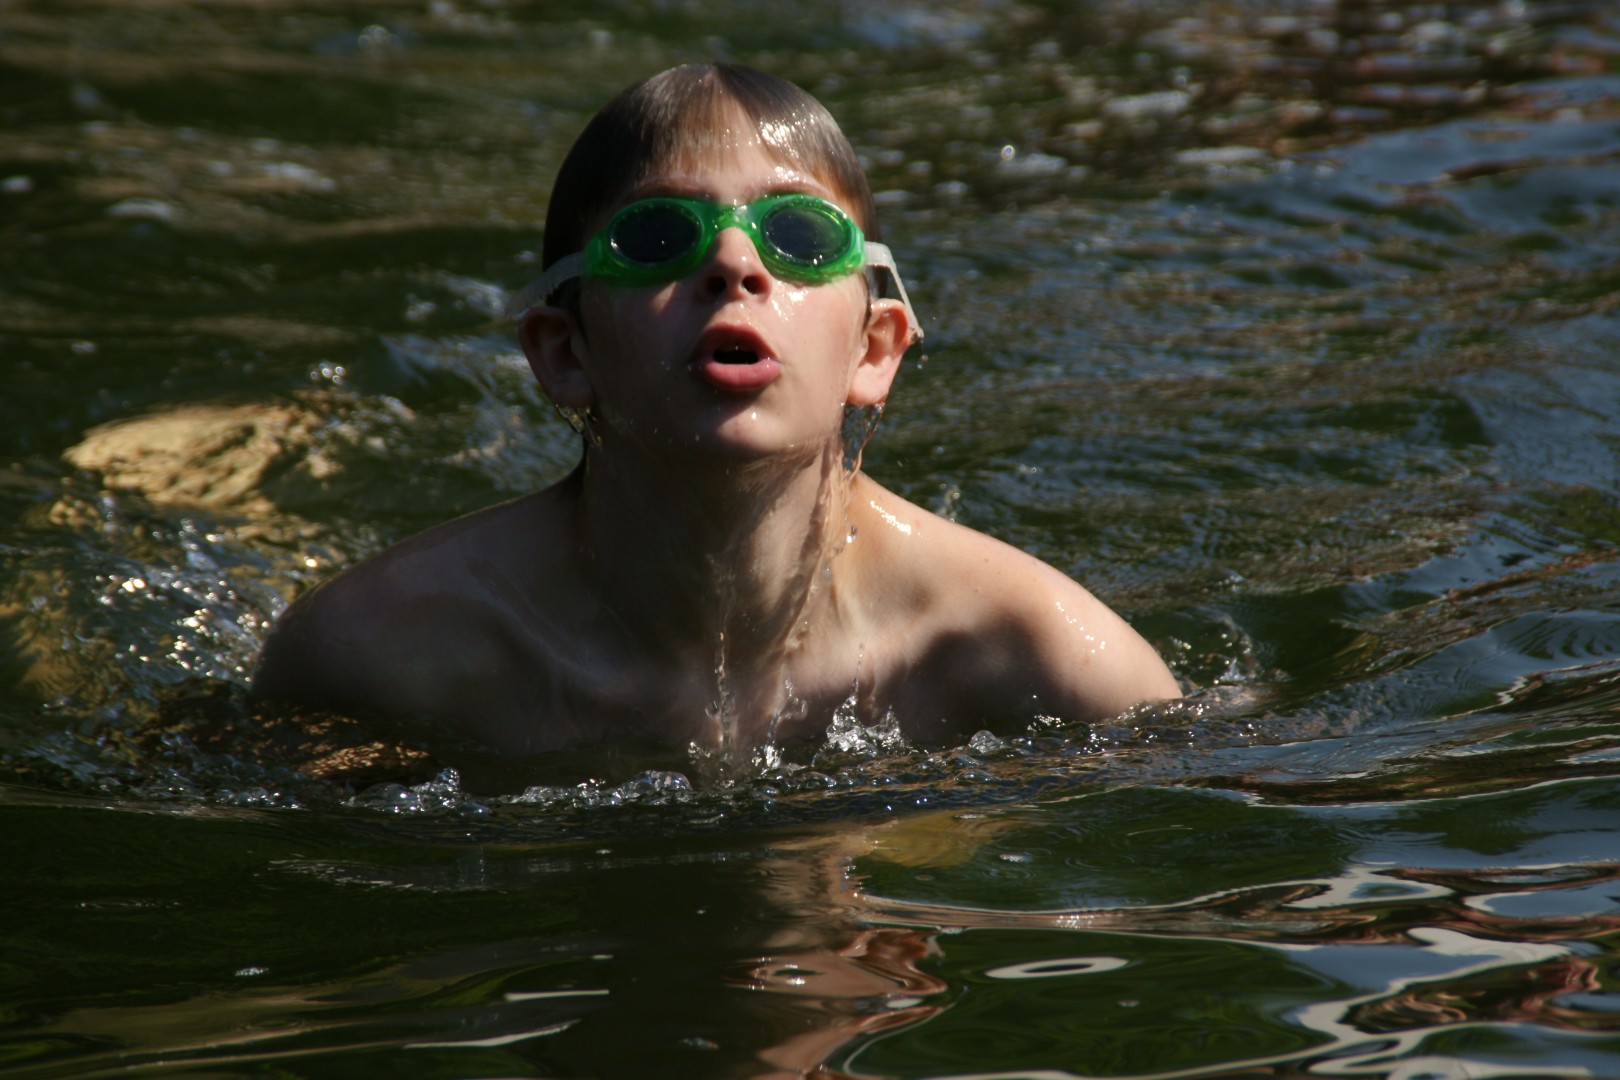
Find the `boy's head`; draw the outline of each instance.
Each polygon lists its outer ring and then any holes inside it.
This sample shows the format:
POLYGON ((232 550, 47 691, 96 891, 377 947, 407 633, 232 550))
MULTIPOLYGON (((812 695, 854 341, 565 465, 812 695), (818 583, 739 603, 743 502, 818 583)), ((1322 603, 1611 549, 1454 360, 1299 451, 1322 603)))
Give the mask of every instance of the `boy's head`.
POLYGON ((717 63, 677 66, 630 87, 603 108, 584 129, 567 156, 555 181, 546 219, 543 258, 546 267, 583 248, 591 230, 601 225, 608 211, 631 189, 651 175, 671 170, 696 171, 742 139, 757 141, 786 163, 826 184, 871 241, 881 240, 868 182, 851 146, 827 110, 808 93, 786 80, 738 65, 717 63), (749 126, 743 133, 733 130, 740 120, 749 126))
MULTIPOLYGON (((539 381, 564 412, 592 409, 606 396, 597 385, 616 354, 643 350, 612 343, 663 309, 637 286, 707 288, 690 282, 733 227, 746 231, 768 280, 788 281, 797 289, 826 284, 814 297, 856 296, 841 281, 860 283, 865 317, 852 326, 857 338, 814 345, 818 359, 854 364, 843 392, 849 405, 880 403, 904 353, 922 334, 887 246, 880 242, 871 190, 852 147, 823 105, 789 81, 736 65, 708 64, 673 68, 626 89, 590 120, 558 172, 547 214, 541 275, 509 296, 506 311, 519 322, 519 339, 539 381), (579 282, 591 279, 628 288, 580 290, 579 282), (761 175, 785 182, 783 190, 759 183, 761 175)), ((710 383, 732 390, 764 387, 781 369, 775 358, 751 346, 726 353, 753 354, 753 360, 723 359, 710 383)), ((842 316, 815 321, 842 334, 842 316)))

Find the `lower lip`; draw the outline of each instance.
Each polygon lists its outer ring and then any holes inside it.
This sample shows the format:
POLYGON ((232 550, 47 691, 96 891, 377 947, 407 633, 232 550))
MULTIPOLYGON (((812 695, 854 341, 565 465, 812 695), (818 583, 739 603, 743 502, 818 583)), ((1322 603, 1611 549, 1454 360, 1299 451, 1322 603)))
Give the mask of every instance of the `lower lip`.
POLYGON ((694 370, 698 377, 715 388, 728 392, 741 393, 756 391, 776 380, 783 373, 779 361, 769 358, 762 359, 750 364, 727 364, 710 357, 695 362, 694 370))

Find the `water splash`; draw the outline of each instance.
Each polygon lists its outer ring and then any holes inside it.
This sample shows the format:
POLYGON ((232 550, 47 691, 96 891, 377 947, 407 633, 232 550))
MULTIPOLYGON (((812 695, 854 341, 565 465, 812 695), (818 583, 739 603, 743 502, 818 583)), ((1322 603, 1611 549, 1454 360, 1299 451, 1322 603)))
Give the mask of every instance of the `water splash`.
POLYGON ((533 785, 520 794, 504 801, 509 804, 554 809, 591 809, 632 805, 646 806, 679 804, 691 801, 697 793, 691 781, 681 772, 650 770, 617 785, 609 785, 591 780, 568 786, 533 785))
POLYGON ((846 477, 853 477, 860 469, 865 447, 875 432, 884 412, 884 403, 868 406, 846 406, 841 427, 841 441, 843 449, 843 465, 846 477))
POLYGON ((809 706, 807 701, 798 696, 791 672, 785 672, 783 678, 783 701, 774 713, 768 726, 764 742, 754 753, 757 761, 761 752, 768 754, 775 752, 779 732, 784 722, 792 726, 808 717, 809 706))
POLYGON ((554 410, 575 432, 581 435, 591 448, 599 448, 603 445, 594 410, 587 408, 579 408, 553 403, 554 410))
POLYGON ((478 819, 490 813, 487 807, 471 798, 462 790, 459 773, 454 768, 446 768, 427 782, 409 786, 397 783, 388 783, 373 785, 345 802, 349 807, 393 814, 441 814, 451 811, 463 818, 478 819))
POLYGON ((731 762, 736 737, 737 711, 729 679, 727 642, 725 632, 721 631, 717 636, 714 672, 716 697, 706 711, 706 716, 719 732, 718 756, 721 762, 731 762))
POLYGON ((901 731, 899 720, 892 709, 888 710, 877 724, 866 726, 860 722, 858 693, 853 692, 836 709, 831 723, 825 733, 826 749, 837 754, 871 757, 902 752, 909 745, 901 731))

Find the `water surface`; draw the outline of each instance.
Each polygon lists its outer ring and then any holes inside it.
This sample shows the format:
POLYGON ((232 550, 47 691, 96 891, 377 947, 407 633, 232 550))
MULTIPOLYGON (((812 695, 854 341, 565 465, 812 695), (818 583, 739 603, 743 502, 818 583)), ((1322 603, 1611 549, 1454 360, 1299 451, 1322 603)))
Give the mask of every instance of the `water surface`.
POLYGON ((1620 453, 1620 21, 1601 3, 714 3, 615 2, 584 11, 518 0, 12 3, 0 22, 0 852, 0 1072, 32 1077, 120 1074, 558 1076, 1150 1077, 1600 1077, 1620 1074, 1620 453), (863 153, 928 343, 903 373, 865 465, 903 495, 1035 553, 1084 581, 1158 645, 1193 695, 1183 706, 1098 725, 988 734, 956 749, 911 748, 845 725, 809 760, 726 773, 701 760, 625 782, 570 763, 520 797, 496 797, 350 736, 275 725, 241 693, 269 622, 300 590, 419 528, 553 481, 574 462, 577 440, 533 389, 499 305, 534 269, 550 175, 586 117, 623 84, 677 62, 721 56, 777 70, 823 98, 863 153))

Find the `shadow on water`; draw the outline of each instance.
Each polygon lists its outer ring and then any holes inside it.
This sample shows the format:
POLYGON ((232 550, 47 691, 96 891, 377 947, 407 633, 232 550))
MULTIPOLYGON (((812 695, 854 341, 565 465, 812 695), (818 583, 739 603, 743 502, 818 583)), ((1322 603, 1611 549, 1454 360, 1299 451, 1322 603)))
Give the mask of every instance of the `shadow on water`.
POLYGON ((0 1072, 22 1076, 200 1073, 672 1076, 1608 1076, 1620 1071, 1617 493, 1620 22, 1600 3, 902 4, 607 3, 587 14, 526 2, 16 3, 0 17, 0 825, 8 884, 0 965, 0 1072), (549 176, 584 118, 623 83, 674 62, 717 54, 779 70, 826 100, 862 153, 928 337, 864 455, 867 469, 907 497, 1068 570, 1133 620, 1195 692, 1184 704, 1099 724, 984 733, 958 748, 914 747, 832 716, 824 742, 729 773, 699 758, 560 760, 507 795, 462 786, 444 761, 379 741, 345 718, 262 714, 242 690, 267 627, 291 596, 423 526, 548 483, 572 465, 578 443, 534 389, 499 312, 506 290, 531 276, 549 176))

